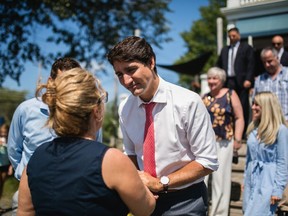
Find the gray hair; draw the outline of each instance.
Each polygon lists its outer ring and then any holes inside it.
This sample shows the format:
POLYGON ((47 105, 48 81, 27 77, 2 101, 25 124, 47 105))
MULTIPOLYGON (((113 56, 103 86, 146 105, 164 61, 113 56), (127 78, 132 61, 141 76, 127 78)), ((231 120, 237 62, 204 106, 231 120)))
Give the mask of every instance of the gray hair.
POLYGON ((218 67, 212 67, 208 70, 207 74, 208 78, 210 76, 215 76, 219 77, 219 79, 223 82, 221 83, 225 83, 226 79, 226 74, 224 70, 218 67))
POLYGON ((263 49, 262 48, 261 55, 260 53, 261 59, 262 59, 268 51, 271 51, 273 55, 273 56, 278 58, 278 53, 276 49, 270 46, 268 47, 267 47, 263 49))

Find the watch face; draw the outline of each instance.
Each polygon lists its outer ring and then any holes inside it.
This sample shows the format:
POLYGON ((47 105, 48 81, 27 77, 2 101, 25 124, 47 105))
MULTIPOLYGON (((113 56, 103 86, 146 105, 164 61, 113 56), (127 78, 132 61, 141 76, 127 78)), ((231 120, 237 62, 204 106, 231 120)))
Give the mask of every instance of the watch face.
POLYGON ((165 185, 169 183, 169 178, 166 176, 162 176, 160 180, 161 183, 165 185))

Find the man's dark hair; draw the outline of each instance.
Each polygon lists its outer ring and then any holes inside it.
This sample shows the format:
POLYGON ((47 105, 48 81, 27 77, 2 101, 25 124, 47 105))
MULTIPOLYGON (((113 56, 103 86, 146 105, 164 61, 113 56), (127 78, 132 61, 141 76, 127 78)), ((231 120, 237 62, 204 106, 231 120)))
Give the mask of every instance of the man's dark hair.
POLYGON ((228 33, 232 31, 235 31, 239 34, 240 33, 238 28, 236 27, 234 27, 230 29, 229 28, 228 33))
POLYGON ((115 61, 125 62, 138 61, 146 65, 150 65, 152 59, 153 57, 155 62, 155 66, 154 70, 157 75, 156 62, 156 57, 154 52, 151 46, 145 39, 138 37, 134 36, 130 36, 125 39, 114 46, 109 52, 107 56, 108 60, 112 66, 115 61))
POLYGON ((80 64, 75 60, 71 58, 67 57, 63 57, 65 58, 60 58, 56 60, 53 64, 51 69, 50 76, 52 79, 56 79, 56 78, 58 74, 58 70, 64 71, 69 70, 75 68, 81 68, 80 64))

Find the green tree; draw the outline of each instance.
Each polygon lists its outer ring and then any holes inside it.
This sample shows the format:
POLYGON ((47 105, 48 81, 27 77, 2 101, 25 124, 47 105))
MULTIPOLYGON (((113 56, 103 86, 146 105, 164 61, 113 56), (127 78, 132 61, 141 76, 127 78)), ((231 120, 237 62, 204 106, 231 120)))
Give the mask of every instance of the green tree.
POLYGON ((84 66, 91 70, 92 62, 95 61, 101 65, 109 48, 121 39, 129 35, 133 35, 135 29, 139 29, 142 35, 152 44, 159 47, 162 42, 169 40, 166 33, 168 32, 167 20, 164 16, 165 12, 169 12, 168 4, 172 0, 84 0, 59 0, 55 1, 51 0, 3 0, 0 4, 0 44, 1 48, 0 53, 0 87, 8 75, 19 84, 19 79, 24 70, 24 66, 26 62, 42 62, 43 67, 50 66, 55 59, 61 56, 69 56, 87 64, 84 66))
MULTIPOLYGON (((206 52, 210 51, 213 53, 207 63, 204 67, 203 71, 206 71, 212 66, 216 63, 217 57, 217 35, 216 20, 219 16, 223 18, 223 26, 226 26, 226 20, 224 16, 220 11, 220 7, 224 7, 226 3, 226 0, 209 0, 209 5, 206 7, 201 7, 200 10, 201 14, 201 18, 193 23, 190 30, 185 32, 181 33, 181 38, 182 36, 187 48, 187 52, 175 63, 182 63, 194 58, 206 52)), ((198 77, 193 77, 185 75, 180 75, 179 84, 187 88, 195 90, 191 85, 191 81, 197 81, 198 77)))
POLYGON ((105 144, 109 144, 111 137, 118 138, 118 126, 119 128, 118 116, 115 116, 115 107, 114 109, 115 104, 113 100, 112 102, 107 103, 106 107, 105 108, 105 115, 102 128, 103 137, 103 141, 105 144))
POLYGON ((0 105, 1 103, 0 110, 0 116, 3 116, 8 124, 10 124, 14 112, 16 108, 21 102, 25 100, 25 97, 27 93, 26 91, 18 91, 10 90, 6 88, 0 88, 0 105))

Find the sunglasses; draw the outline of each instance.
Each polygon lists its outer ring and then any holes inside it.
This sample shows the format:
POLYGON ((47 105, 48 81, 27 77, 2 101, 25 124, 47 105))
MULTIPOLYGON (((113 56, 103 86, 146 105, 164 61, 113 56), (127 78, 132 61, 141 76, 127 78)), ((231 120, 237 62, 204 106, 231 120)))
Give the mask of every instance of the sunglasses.
POLYGON ((278 46, 282 45, 282 43, 272 43, 273 46, 277 45, 278 46))
POLYGON ((108 102, 108 91, 107 93, 106 91, 102 93, 97 101, 97 104, 100 104, 101 102, 106 103, 108 102))

